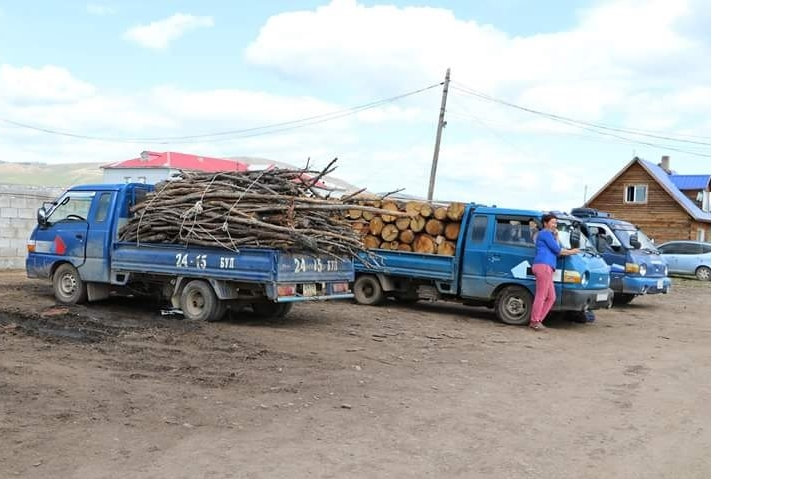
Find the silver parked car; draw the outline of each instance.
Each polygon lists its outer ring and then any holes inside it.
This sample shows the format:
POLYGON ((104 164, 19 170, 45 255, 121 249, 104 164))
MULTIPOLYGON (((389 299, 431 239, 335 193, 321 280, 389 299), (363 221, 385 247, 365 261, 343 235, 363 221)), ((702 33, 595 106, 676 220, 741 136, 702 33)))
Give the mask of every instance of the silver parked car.
POLYGON ((698 241, 685 240, 667 241, 657 247, 661 253, 662 258, 668 266, 670 274, 690 274, 702 281, 710 281, 711 277, 711 243, 698 241))

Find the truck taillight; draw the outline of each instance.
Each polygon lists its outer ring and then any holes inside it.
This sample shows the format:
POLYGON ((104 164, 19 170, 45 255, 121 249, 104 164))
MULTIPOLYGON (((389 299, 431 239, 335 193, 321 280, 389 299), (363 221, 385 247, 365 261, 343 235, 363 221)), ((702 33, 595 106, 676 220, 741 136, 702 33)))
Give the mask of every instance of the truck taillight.
POLYGON ((294 296, 296 291, 296 287, 295 283, 290 285, 278 285, 277 290, 278 297, 279 296, 294 296))
POLYGON ((345 293, 349 292, 350 288, 349 287, 349 283, 345 282, 343 283, 333 283, 332 285, 332 289, 334 293, 345 293))

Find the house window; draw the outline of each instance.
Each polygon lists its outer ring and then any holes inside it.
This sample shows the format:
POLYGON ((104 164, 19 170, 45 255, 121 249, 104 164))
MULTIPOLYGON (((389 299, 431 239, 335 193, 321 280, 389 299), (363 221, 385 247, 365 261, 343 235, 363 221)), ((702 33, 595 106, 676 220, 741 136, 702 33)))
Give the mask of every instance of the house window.
POLYGON ((625 190, 625 203, 647 203, 647 185, 628 185, 625 190))
POLYGON ((697 241, 705 241, 705 229, 701 228, 698 228, 697 233, 697 241))
POLYGON ((141 183, 146 183, 146 177, 142 176, 141 176, 138 178, 138 182, 141 183))
POLYGON ((129 176, 125 176, 124 179, 124 183, 126 183, 126 184, 131 182, 131 177, 129 176))

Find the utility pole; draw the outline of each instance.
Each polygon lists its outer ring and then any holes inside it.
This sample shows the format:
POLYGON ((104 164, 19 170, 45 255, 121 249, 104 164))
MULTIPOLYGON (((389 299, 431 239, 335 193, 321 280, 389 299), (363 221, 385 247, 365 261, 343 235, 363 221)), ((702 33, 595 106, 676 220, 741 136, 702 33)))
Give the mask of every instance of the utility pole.
POLYGON ((443 129, 446 123, 444 119, 446 107, 446 103, 450 79, 450 68, 448 68, 446 74, 443 86, 443 90, 437 130, 429 183, 427 198, 430 202, 433 198, 434 186, 441 140, 443 129))

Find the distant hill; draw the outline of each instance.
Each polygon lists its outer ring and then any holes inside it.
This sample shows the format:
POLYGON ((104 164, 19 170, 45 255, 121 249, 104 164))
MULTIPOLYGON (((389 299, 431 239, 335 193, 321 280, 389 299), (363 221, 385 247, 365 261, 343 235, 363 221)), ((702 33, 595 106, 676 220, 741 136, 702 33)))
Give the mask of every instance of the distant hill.
POLYGON ((55 187, 66 187, 76 184, 101 182, 103 175, 100 163, 45 164, 47 163, 17 163, 0 161, 0 183, 9 184, 32 185, 55 187))

